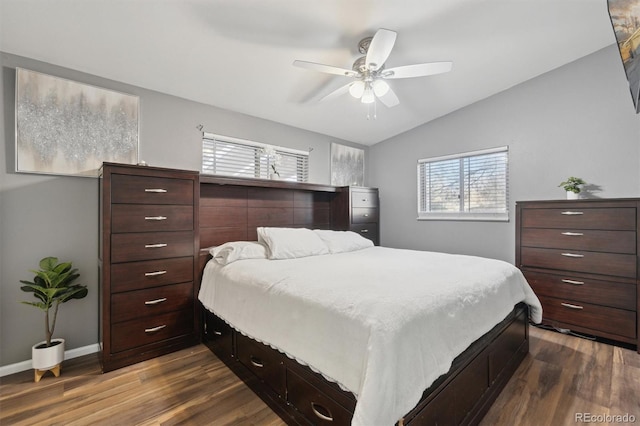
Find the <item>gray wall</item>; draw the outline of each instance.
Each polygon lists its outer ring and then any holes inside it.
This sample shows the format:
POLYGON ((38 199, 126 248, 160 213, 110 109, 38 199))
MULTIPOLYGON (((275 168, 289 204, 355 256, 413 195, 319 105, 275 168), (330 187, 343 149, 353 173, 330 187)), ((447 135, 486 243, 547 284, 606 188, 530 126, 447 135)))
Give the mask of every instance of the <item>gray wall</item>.
POLYGON ((609 197, 640 197, 640 118, 635 113, 621 61, 613 45, 586 57, 372 147, 369 153, 370 184, 380 188, 381 204, 381 243, 388 246, 486 256, 513 262, 515 255, 515 200, 562 199, 566 193, 557 185, 569 176, 578 176, 596 187, 590 196, 609 197), (418 159, 500 146, 509 145, 510 187, 510 222, 417 221, 417 188, 416 165, 418 159))
POLYGON ((83 300, 69 302, 61 307, 55 335, 67 339, 67 350, 98 343, 98 281, 97 260, 98 238, 98 179, 88 178, 52 176, 16 173, 14 164, 15 150, 14 143, 15 67, 21 67, 105 88, 140 96, 140 159, 154 166, 200 170, 202 133, 195 127, 202 123, 205 131, 298 149, 313 149, 310 155, 310 182, 328 184, 330 180, 329 156, 331 141, 354 146, 358 145, 319 134, 189 101, 179 98, 127 85, 6 53, 0 53, 1 84, 0 127, 3 143, 0 157, 0 367, 31 359, 31 345, 44 339, 44 319, 40 310, 17 302, 30 299, 19 288, 19 279, 31 279, 30 269, 35 269, 42 256, 55 255, 62 260, 71 261, 81 272, 81 282, 89 286, 89 295, 83 300))

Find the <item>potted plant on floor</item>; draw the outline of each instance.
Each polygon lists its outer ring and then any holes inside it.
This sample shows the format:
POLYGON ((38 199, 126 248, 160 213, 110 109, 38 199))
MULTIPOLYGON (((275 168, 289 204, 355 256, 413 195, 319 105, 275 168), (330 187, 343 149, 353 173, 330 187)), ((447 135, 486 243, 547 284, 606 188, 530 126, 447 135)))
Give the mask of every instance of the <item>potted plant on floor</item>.
POLYGON ((581 191, 581 185, 584 185, 586 182, 580 178, 571 176, 565 181, 560 183, 558 186, 563 188, 566 192, 567 196, 567 199, 578 199, 581 191))
POLYGON ((40 270, 30 270, 35 274, 33 281, 21 280, 21 290, 32 294, 38 300, 34 302, 25 301, 20 302, 41 309, 45 314, 45 334, 46 340, 37 344, 32 347, 32 364, 35 371, 35 380, 39 381, 45 371, 52 370, 55 376, 59 376, 59 367, 64 358, 64 339, 54 339, 53 335, 55 328, 59 305, 73 299, 82 299, 87 295, 88 289, 85 285, 74 283, 79 277, 78 270, 73 268, 71 262, 58 263, 58 257, 45 257, 39 263, 40 270))

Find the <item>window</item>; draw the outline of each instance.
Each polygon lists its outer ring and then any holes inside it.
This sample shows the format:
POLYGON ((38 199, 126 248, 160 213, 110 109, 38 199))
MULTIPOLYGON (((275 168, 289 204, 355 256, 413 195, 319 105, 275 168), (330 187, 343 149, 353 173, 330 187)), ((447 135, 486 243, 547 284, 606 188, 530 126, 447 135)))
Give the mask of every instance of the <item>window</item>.
POLYGON ((273 146, 256 142, 216 135, 204 132, 202 154, 202 173, 240 177, 259 178, 268 179, 275 169, 279 174, 278 179, 288 181, 307 182, 309 165, 308 160, 309 152, 273 146))
POLYGON ((418 219, 457 220, 479 220, 508 221, 508 146, 486 150, 434 158, 418 160, 418 219))

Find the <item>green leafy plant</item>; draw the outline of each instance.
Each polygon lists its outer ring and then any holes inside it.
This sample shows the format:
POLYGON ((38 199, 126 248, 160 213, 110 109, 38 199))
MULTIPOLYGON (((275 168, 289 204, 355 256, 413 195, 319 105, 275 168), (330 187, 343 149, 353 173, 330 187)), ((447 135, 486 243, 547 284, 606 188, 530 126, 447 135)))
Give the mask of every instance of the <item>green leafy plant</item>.
POLYGON ((88 290, 86 286, 74 283, 79 277, 78 270, 73 268, 71 262, 66 262, 58 263, 58 258, 54 257, 47 257, 42 259, 39 263, 40 270, 29 270, 35 274, 33 281, 21 280, 21 290, 33 294, 38 301, 34 302, 23 301, 22 303, 36 307, 45 312, 45 327, 46 343, 47 347, 51 346, 51 340, 54 332, 59 306, 59 305, 73 299, 82 299, 88 294, 88 290), (50 319, 50 311, 53 310, 53 317, 50 319))
POLYGON ((571 176, 567 180, 562 182, 557 186, 562 187, 563 187, 565 191, 570 192, 576 193, 577 194, 581 192, 581 190, 580 185, 584 185, 586 182, 580 178, 571 176))

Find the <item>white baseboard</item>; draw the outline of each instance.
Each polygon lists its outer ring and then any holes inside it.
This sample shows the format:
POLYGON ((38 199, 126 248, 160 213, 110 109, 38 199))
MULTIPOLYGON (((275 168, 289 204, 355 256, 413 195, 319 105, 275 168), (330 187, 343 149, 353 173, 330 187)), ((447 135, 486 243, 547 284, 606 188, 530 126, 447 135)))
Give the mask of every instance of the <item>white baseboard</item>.
MULTIPOLYGON (((0 377, 32 369, 32 360, 28 360, 4 366, 0 366, 0 377)), ((98 352, 100 350, 100 346, 97 342, 96 344, 88 345, 83 347, 72 349, 65 351, 65 360, 71 359, 82 356, 98 352)))

